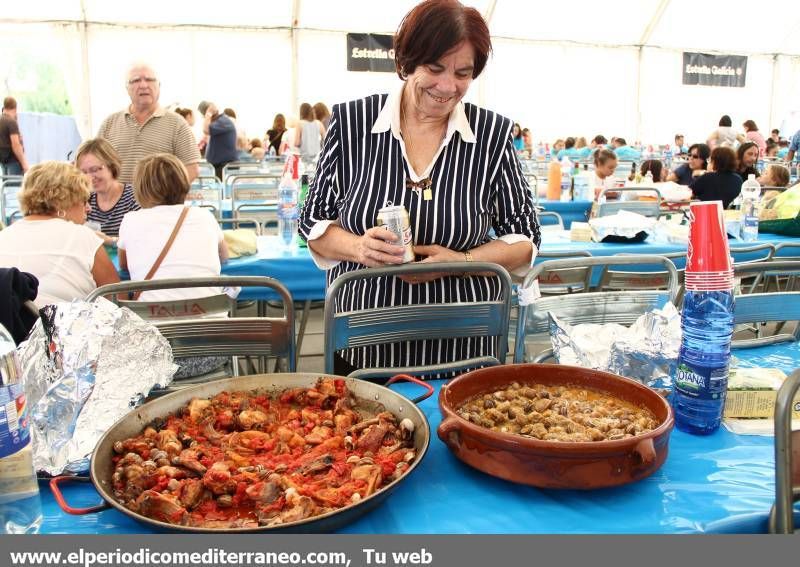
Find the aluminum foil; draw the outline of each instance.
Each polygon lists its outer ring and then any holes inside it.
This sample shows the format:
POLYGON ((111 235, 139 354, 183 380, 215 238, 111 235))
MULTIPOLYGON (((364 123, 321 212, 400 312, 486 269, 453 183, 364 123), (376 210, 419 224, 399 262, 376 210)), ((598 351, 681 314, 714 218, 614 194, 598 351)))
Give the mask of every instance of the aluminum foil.
POLYGON ((36 469, 52 475, 84 473, 89 470, 89 459, 99 438, 118 420, 141 403, 153 388, 167 386, 178 367, 174 364, 170 345, 154 326, 127 309, 100 298, 93 302, 76 301, 45 307, 28 340, 18 347, 26 396, 31 408, 31 431, 36 469))
POLYGON ((656 219, 648 217, 630 211, 622 210, 616 214, 590 219, 589 223, 592 229, 593 238, 596 242, 600 242, 605 238, 609 236, 614 236, 632 239, 642 232, 649 234, 653 232, 656 221, 656 219))
POLYGON ((670 388, 672 376, 676 366, 681 342, 680 314, 672 304, 668 304, 662 309, 644 313, 630 328, 615 323, 603 324, 583 324, 572 326, 550 314, 550 335, 555 358, 561 364, 568 364, 606 371, 634 379, 652 388, 670 388))

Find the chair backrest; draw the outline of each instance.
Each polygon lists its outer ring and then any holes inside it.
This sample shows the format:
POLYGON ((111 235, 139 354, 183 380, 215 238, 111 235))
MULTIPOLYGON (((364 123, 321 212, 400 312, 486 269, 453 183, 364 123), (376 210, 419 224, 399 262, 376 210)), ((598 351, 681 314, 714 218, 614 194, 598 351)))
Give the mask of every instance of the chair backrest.
POLYGON ((0 219, 5 223, 9 222, 11 215, 19 209, 17 194, 21 188, 23 176, 14 175, 0 175, 0 219))
POLYGON ((800 260, 800 241, 796 242, 781 242, 775 245, 775 250, 772 257, 773 259, 778 261, 787 260, 800 260))
POLYGON ((540 222, 540 229, 545 230, 557 230, 564 231, 564 224, 563 219, 560 214, 552 211, 537 211, 537 216, 540 222))
POLYGON ((235 218, 240 215, 242 211, 246 211, 247 216, 259 219, 263 225, 276 222, 277 218, 278 189, 281 179, 281 175, 261 173, 263 174, 250 174, 234 175, 229 178, 231 195, 231 206, 232 214, 235 218))
POLYGON ((666 290, 611 291, 596 292, 540 297, 528 302, 520 301, 515 342, 514 362, 526 362, 525 342, 528 335, 549 335, 549 314, 552 313, 571 325, 586 323, 617 323, 629 326, 642 314, 655 308, 661 308, 668 302, 675 302, 678 291, 678 274, 673 263, 663 256, 651 255, 632 255, 627 256, 599 257, 553 260, 534 265, 524 279, 523 290, 531 289, 535 280, 543 273, 551 270, 587 266, 591 268, 607 265, 634 265, 661 264, 669 274, 669 283, 666 290))
POLYGON ((198 164, 199 177, 215 177, 215 170, 214 166, 205 160, 201 160, 198 164))
POLYGON ((482 366, 504 363, 507 354, 511 290, 511 280, 507 271, 499 265, 485 262, 455 262, 451 263, 410 263, 405 265, 363 269, 342 274, 331 283, 326 293, 324 317, 325 373, 333 373, 334 353, 344 349, 377 344, 398 343, 417 340, 468 337, 496 337, 496 357, 472 357, 467 360, 422 367, 364 369, 350 375, 360 377, 388 377, 402 372, 420 375, 438 374, 482 366), (418 305, 397 305, 336 313, 337 299, 346 285, 352 281, 386 276, 417 275, 426 273, 469 274, 491 274, 499 279, 501 291, 499 299, 467 303, 429 303, 418 305))
POLYGON ((129 307, 146 319, 150 320, 169 341, 175 357, 208 356, 234 356, 285 357, 288 361, 289 371, 294 371, 296 367, 294 308, 291 294, 277 279, 261 276, 234 277, 220 276, 218 277, 184 278, 123 282, 100 287, 87 296, 87 301, 92 301, 98 297, 107 296, 118 305, 129 307), (131 292, 197 287, 255 287, 271 289, 282 303, 283 313, 282 317, 219 317, 235 311, 235 301, 223 294, 206 298, 170 301, 127 301, 131 292))
MULTIPOLYGON (((784 333, 751 339, 734 340, 731 345, 736 348, 744 348, 761 346, 783 342, 795 342, 800 340, 800 292, 785 291, 787 292, 753 293, 748 293, 736 296, 734 304, 734 324, 770 322, 798 321, 794 333, 784 333)), ((756 277, 753 289, 764 276, 777 274, 786 275, 800 275, 800 261, 767 261, 769 262, 747 263, 734 266, 734 274, 736 278, 756 277)))
POLYGON ((623 210, 636 213, 649 217, 658 218, 661 211, 662 198, 659 190, 652 187, 626 187, 614 189, 604 189, 598 198, 597 217, 613 215, 623 210), (626 193, 635 192, 638 194, 648 194, 653 196, 655 200, 624 200, 622 199, 611 201, 606 200, 606 193, 620 193, 621 198, 626 193))
POLYGON ((223 230, 228 229, 251 228, 255 231, 257 237, 263 235, 263 228, 259 220, 253 218, 241 217, 235 218, 218 218, 217 221, 223 230))
POLYGON ((209 177, 205 176, 199 177, 192 182, 190 190, 185 199, 186 204, 192 206, 198 206, 210 208, 216 217, 220 217, 221 215, 223 193, 221 182, 213 175, 209 177))
POLYGON ((776 248, 772 243, 759 243, 751 245, 735 245, 730 247, 730 251, 734 266, 751 263, 761 262, 770 260, 774 255, 776 248))
POLYGON ((226 187, 230 187, 230 176, 256 173, 265 173, 267 170, 263 162, 253 161, 233 161, 235 162, 230 162, 223 167, 222 174, 223 176, 222 181, 226 187))
MULTIPOLYGON (((592 273, 592 267, 584 265, 574 267, 549 270, 542 272, 538 279, 539 292, 543 295, 557 295, 571 293, 577 293, 589 291, 592 273)), ((536 257, 537 261, 543 259, 586 258, 592 257, 588 251, 571 251, 562 253, 552 252, 539 252, 536 257)))
POLYGON ((792 432, 792 415, 795 404, 794 400, 797 393, 800 389, 800 370, 795 370, 784 382, 778 392, 776 399, 774 419, 775 431, 775 472, 776 502, 770 515, 769 528, 770 533, 790 534, 794 533, 794 502, 800 498, 800 487, 794 486, 795 471, 800 469, 800 465, 794 462, 793 451, 794 453, 793 440, 798 438, 797 432, 792 432))
MULTIPOLYGON (((654 269, 645 272, 634 268, 628 269, 614 269, 614 265, 607 265, 603 267, 597 290, 602 291, 616 290, 620 291, 631 290, 658 289, 667 289, 669 285, 670 272, 654 269)), ((673 262, 678 273, 678 280, 679 286, 683 284, 685 269, 686 252, 658 254, 669 259, 673 262)), ((615 256, 630 256, 626 252, 615 256)))

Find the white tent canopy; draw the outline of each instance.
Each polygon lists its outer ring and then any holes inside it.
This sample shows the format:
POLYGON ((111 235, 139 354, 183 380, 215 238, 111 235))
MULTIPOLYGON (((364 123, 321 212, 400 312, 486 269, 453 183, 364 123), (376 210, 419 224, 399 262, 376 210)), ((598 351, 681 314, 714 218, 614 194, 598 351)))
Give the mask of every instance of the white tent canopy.
MULTIPOLYGON (((763 7, 746 0, 617 0, 610 2, 575 0, 567 3, 514 0, 465 1, 487 17, 495 51, 483 75, 471 88, 467 99, 500 112, 531 129, 536 140, 601 133, 654 143, 669 143, 675 131, 686 133, 688 142, 705 139, 723 113, 731 115, 736 126, 751 118, 767 133, 800 108, 800 15, 796 0, 774 0, 763 7), (748 55, 745 88, 682 85, 682 51, 748 55)), ((10 4, 0 15, 0 78, 6 76, 22 50, 55 60, 62 71, 81 134, 92 135, 104 117, 128 103, 123 80, 127 67, 134 61, 148 61, 157 68, 162 84, 161 103, 195 107, 200 99, 235 108, 241 125, 250 136, 262 136, 277 112, 296 116, 300 101, 334 103, 395 88, 399 80, 394 74, 346 71, 346 32, 393 33, 414 1, 377 2, 370 0, 169 1, 139 0, 134 4, 92 0, 37 0, 10 4)), ((19 85, 5 81, 12 94, 19 85)))

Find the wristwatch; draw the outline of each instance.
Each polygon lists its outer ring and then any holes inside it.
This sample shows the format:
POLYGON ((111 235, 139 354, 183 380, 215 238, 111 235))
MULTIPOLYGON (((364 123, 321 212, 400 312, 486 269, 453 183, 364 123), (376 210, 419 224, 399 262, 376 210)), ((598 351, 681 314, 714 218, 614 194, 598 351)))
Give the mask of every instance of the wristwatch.
POLYGON ((464 257, 465 261, 470 262, 474 261, 470 251, 466 250, 468 251, 464 251, 464 257))

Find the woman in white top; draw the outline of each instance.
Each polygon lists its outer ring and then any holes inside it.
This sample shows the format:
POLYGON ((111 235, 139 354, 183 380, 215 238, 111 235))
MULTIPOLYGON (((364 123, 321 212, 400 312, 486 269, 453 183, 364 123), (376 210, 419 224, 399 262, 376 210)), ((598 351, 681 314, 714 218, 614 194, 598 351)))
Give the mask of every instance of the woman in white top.
MULTIPOLYGON (((132 280, 143 280, 154 264, 171 234, 184 208, 184 202, 191 186, 184 166, 175 156, 168 154, 154 154, 143 159, 138 163, 134 175, 134 190, 136 198, 143 209, 127 213, 121 224, 118 243, 120 267, 129 271, 132 280)), ((190 207, 169 251, 152 278, 157 279, 186 277, 219 276, 221 271, 221 262, 227 261, 228 253, 221 229, 209 210, 197 207, 190 207)), ((164 301, 205 297, 222 293, 220 288, 187 288, 145 292, 140 296, 142 300, 155 301, 164 301)))
MULTIPOLYGON (((596 200, 604 189, 613 189, 615 186, 615 180, 614 173, 617 167, 618 162, 616 154, 611 150, 604 148, 599 148, 594 152, 593 156, 595 168, 594 171, 594 191, 596 200)), ((608 198, 616 198, 619 193, 605 193, 608 198)))
POLYGON ((325 138, 326 132, 325 128, 321 122, 315 119, 313 108, 309 103, 302 103, 300 107, 300 119, 297 125, 294 140, 295 146, 299 148, 300 155, 302 160, 309 163, 315 160, 321 149, 321 141, 325 138))
POLYGON ((97 287, 119 281, 118 275, 103 245, 103 240, 83 224, 86 220, 90 190, 89 180, 75 167, 66 163, 50 161, 33 166, 26 174, 18 198, 24 218, 0 232, 0 267, 16 267, 21 271, 33 274, 39 281, 38 295, 35 302, 38 307, 57 302, 82 299, 97 287))
MULTIPOLYGON (((143 209, 128 213, 122 221, 118 243, 120 267, 129 270, 132 280, 143 280, 161 253, 185 207, 185 200, 191 186, 185 167, 173 154, 154 154, 143 159, 138 163, 134 175, 134 192, 143 209)), ((151 279, 182 278, 220 276, 221 263, 228 259, 228 251, 220 227, 210 211, 199 207, 188 207, 187 214, 168 252, 151 279)), ((146 301, 169 301, 207 297, 224 293, 222 288, 207 287, 158 290, 141 293, 140 299, 146 301)), ((228 360, 224 357, 189 357, 176 360, 180 368, 174 377, 177 379, 200 375, 220 367, 228 360)))

